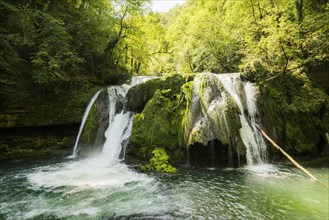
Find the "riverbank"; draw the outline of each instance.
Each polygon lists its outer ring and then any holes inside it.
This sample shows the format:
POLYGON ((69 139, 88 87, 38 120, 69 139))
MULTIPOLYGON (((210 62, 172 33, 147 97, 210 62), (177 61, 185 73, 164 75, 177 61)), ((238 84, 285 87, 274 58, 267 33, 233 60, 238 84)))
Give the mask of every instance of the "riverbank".
POLYGON ((27 160, 30 158, 40 158, 64 157, 70 155, 72 151, 76 137, 77 132, 79 128, 79 124, 70 124, 66 125, 59 125, 49 126, 33 127, 11 128, 0 128, 0 162, 4 161, 27 160))

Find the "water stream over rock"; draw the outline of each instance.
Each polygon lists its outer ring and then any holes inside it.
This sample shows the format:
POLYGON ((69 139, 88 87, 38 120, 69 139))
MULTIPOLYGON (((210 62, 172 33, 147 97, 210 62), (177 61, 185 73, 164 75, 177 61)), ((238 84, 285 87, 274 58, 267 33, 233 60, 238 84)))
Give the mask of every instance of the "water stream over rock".
MULTIPOLYGON (((291 167, 262 164, 252 165, 266 161, 266 152, 261 138, 255 131, 253 123, 258 120, 255 102, 256 90, 249 84, 241 81, 238 75, 225 75, 203 74, 195 78, 193 94, 187 117, 191 119, 186 125, 188 146, 192 147, 197 142, 211 143, 211 164, 216 162, 215 153, 219 143, 228 146, 226 153, 233 161, 234 155, 246 153, 249 166, 240 168, 202 169, 181 165, 179 174, 171 175, 137 173, 122 162, 131 130, 133 112, 125 111, 125 95, 130 87, 141 80, 133 79, 130 85, 114 86, 107 89, 109 96, 109 124, 105 134, 105 142, 100 150, 86 158, 68 158, 17 164, 3 164, 0 168, 0 219, 159 219, 289 219, 294 218, 323 219, 328 216, 328 204, 327 189, 318 187, 317 183, 311 182, 291 167)), ((327 181, 328 168, 312 169, 322 181, 327 181)), ((79 131, 77 142, 81 136, 79 131)))
POLYGON ((86 121, 89 114, 90 110, 92 107, 97 98, 101 91, 101 90, 97 92, 96 92, 91 99, 87 107, 83 116, 81 124, 79 130, 76 140, 73 150, 72 158, 77 157, 78 153, 78 145, 80 138, 82 132, 86 121))
POLYGON ((185 132, 185 138, 188 146, 192 146, 190 150, 193 150, 193 144, 200 143, 206 146, 209 144, 213 145, 213 140, 221 141, 219 145, 224 146, 227 157, 232 165, 234 158, 240 159, 240 155, 246 155, 246 161, 248 165, 264 163, 267 161, 266 156, 266 145, 261 135, 254 125, 258 119, 256 104, 257 91, 251 83, 241 81, 239 74, 221 74, 203 73, 195 77, 194 82, 193 96, 188 114, 188 120, 185 132))

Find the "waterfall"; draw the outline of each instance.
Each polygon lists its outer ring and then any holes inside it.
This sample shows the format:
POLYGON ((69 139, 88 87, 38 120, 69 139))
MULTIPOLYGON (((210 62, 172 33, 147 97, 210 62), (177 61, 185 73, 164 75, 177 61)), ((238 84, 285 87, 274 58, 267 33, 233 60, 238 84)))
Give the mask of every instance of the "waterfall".
POLYGON ((73 150, 73 153, 71 157, 74 158, 77 156, 78 150, 78 145, 80 138, 82 132, 86 121, 88 117, 90 110, 92 107, 98 96, 102 90, 100 90, 96 92, 91 99, 84 113, 82 120, 77 137, 75 143, 73 150))
POLYGON ((211 156, 210 161, 216 160, 220 163, 227 163, 231 165, 235 164, 239 165, 240 155, 246 155, 246 161, 248 165, 266 163, 266 145, 261 135, 254 125, 257 119, 257 109, 256 105, 257 91, 252 83, 241 81, 239 73, 229 74, 223 74, 203 73, 198 75, 194 79, 194 87, 192 93, 192 97, 187 114, 187 121, 184 126, 184 139, 188 150, 193 150, 194 144, 201 144, 208 147, 212 153, 217 154, 211 156), (214 140, 220 141, 217 146, 212 146, 214 140))
MULTIPOLYGON (((128 143, 131 132, 132 124, 133 113, 125 110, 125 97, 129 89, 133 86, 145 82, 155 77, 141 76, 138 77, 132 77, 132 78, 129 84, 117 85, 111 86, 107 88, 108 97, 109 101, 109 123, 108 127, 105 132, 105 142, 102 148, 100 156, 99 154, 100 159, 103 159, 111 163, 116 163, 120 161, 120 155, 123 160, 125 153, 126 147, 128 143)), ((101 90, 95 93, 88 105, 84 114, 83 118, 76 141, 73 151, 73 155, 71 157, 76 157, 78 153, 78 144, 86 121, 89 113, 101 90)))
MULTIPOLYGON (((246 155, 246 161, 249 165, 262 163, 266 162, 266 145, 261 135, 254 125, 257 119, 257 109, 256 104, 257 92, 251 83, 241 81, 239 74, 220 74, 204 73, 194 77, 194 86, 191 100, 187 114, 187 119, 184 125, 184 138, 187 151, 191 150, 190 146, 198 143, 209 147, 211 154, 211 166, 215 165, 219 159, 224 161, 225 155, 230 165, 232 165, 240 160, 239 155, 246 155), (219 146, 221 148, 216 148, 215 144, 219 146)), ((115 164, 124 159, 126 147, 128 143, 132 127, 132 123, 133 113, 125 109, 126 102, 125 98, 129 89, 133 86, 151 79, 150 77, 133 77, 129 84, 118 85, 112 86, 107 89, 108 97, 108 118, 109 124, 105 132, 103 144, 98 148, 100 153, 98 156, 111 163, 115 164)), ((89 111, 100 92, 97 92, 92 99, 87 108, 81 125, 74 150, 74 157, 77 153, 77 145, 85 122, 89 111)))
POLYGON ((130 86, 126 85, 120 86, 113 86, 108 88, 108 92, 110 101, 110 107, 109 116, 110 120, 108 129, 106 130, 105 135, 106 139, 102 151, 101 156, 106 159, 112 163, 118 163, 121 152, 125 150, 126 145, 130 136, 132 123, 132 116, 133 116, 132 112, 127 111, 126 112, 124 108, 125 96, 130 86))
POLYGON ((251 165, 254 164, 258 164, 266 162, 266 146, 264 141, 261 135, 254 125, 257 112, 256 104, 255 99, 256 92, 253 86, 250 82, 241 82, 239 74, 220 74, 216 75, 219 80, 227 93, 231 96, 239 108, 240 112, 240 121, 242 126, 239 131, 242 140, 246 148, 246 154, 247 164, 251 165), (245 105, 243 105, 243 98, 245 98, 245 105), (242 87, 242 91, 240 91, 240 87, 242 87))

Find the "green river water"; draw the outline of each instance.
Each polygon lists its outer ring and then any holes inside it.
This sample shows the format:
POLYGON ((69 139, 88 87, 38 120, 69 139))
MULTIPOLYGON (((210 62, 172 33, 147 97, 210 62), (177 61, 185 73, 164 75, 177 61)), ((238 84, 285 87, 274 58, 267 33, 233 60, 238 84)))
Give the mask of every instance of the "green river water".
MULTIPOLYGON (((35 161, 6 164, 1 164, 0 173, 0 219, 144 219, 306 219, 328 219, 328 188, 307 178, 298 170, 290 166, 266 164, 239 168, 213 169, 205 169, 181 166, 178 174, 169 175, 149 173, 149 174, 135 172, 123 163, 107 163, 98 158, 93 158, 84 160, 61 159, 57 160, 35 161)), ((328 183, 329 167, 324 168, 309 168, 313 173, 324 182, 328 183)))

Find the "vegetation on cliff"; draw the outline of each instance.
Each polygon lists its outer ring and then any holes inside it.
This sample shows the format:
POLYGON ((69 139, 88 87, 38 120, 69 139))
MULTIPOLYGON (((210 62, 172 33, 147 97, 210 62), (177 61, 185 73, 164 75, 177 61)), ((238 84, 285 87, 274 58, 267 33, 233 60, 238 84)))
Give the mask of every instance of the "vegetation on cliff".
POLYGON ((166 152, 165 149, 161 148, 156 148, 152 151, 152 155, 150 159, 150 163, 141 167, 142 170, 149 171, 154 171, 168 173, 173 173, 177 172, 177 169, 170 165, 168 161, 169 159, 169 157, 166 152))
MULTIPOLYGON (((265 130, 290 152, 299 155, 316 155, 322 151, 329 128, 329 77, 327 73, 329 66, 329 0, 297 0, 293 1, 275 0, 225 1, 190 0, 166 13, 154 13, 149 11, 148 0, 124 0, 108 1, 104 0, 90 1, 53 0, 23 1, 1 0, 0 5, 0 127, 40 126, 57 124, 78 123, 82 116, 85 105, 91 96, 100 86, 123 83, 130 75, 164 75, 205 72, 243 72, 245 80, 254 82, 258 85, 262 97, 259 108, 265 130)), ((139 113, 135 115, 132 141, 141 148, 138 153, 142 158, 149 158, 156 147, 164 148, 172 161, 179 161, 181 152, 172 146, 179 146, 186 135, 182 131, 188 124, 186 113, 190 106, 192 84, 191 77, 175 76, 168 80, 155 79, 141 86, 132 88, 128 95, 134 98, 128 100, 128 109, 139 113)))
MULTIPOLYGON (((159 83, 158 88, 163 88, 162 90, 158 89, 154 91, 152 96, 150 97, 142 111, 134 116, 131 138, 132 146, 130 150, 132 155, 136 156, 143 161, 148 161, 151 157, 153 150, 159 147, 165 149, 170 159, 170 163, 180 163, 182 159, 182 151, 181 144, 183 140, 183 134, 184 118, 186 114, 186 105, 187 101, 191 96, 191 94, 185 93, 180 89, 185 85, 193 78, 189 76, 185 77, 178 75, 177 75, 163 79, 157 79, 151 80, 140 86, 144 89, 144 93, 149 94, 149 91, 154 88, 154 83, 159 83)), ((135 93, 135 96, 128 96, 128 100, 132 98, 138 100, 140 96, 144 100, 145 94, 141 93, 135 93)))
MULTIPOLYGON (((71 132, 76 132, 86 106, 93 93, 99 90, 100 86, 111 84, 119 84, 128 79, 132 72, 134 59, 130 54, 130 48, 136 44, 127 39, 135 29, 134 19, 138 17, 146 10, 142 5, 145 1, 141 0, 113 1, 100 0, 94 1, 40 0, 36 1, 24 0, 20 1, 6 0, 0 0, 0 128, 8 128, 27 127, 40 133, 35 135, 34 139, 27 139, 25 146, 18 147, 25 151, 37 152, 37 146, 45 140, 52 138, 52 132, 46 138, 37 126, 45 126, 62 125, 71 129, 71 124, 77 124, 67 134, 70 138, 70 143, 74 142, 75 137, 71 138, 71 132)), ((5 150, 0 153, 15 157, 15 144, 10 139, 20 139, 19 136, 12 135, 3 137, 0 144, 0 148, 5 150)), ((72 148, 72 144, 67 144, 66 148, 72 148)), ((54 139, 61 139, 61 136, 54 139)))
POLYGON ((328 133, 328 101, 329 76, 327 72, 329 67, 329 4, 328 0, 320 1, 305 0, 287 1, 266 1, 262 0, 250 1, 214 1, 192 0, 164 14, 148 14, 150 18, 160 21, 161 29, 156 23, 158 34, 166 33, 164 37, 145 42, 145 47, 156 44, 159 46, 158 52, 142 63, 142 67, 148 67, 144 73, 161 74, 164 70, 171 73, 212 71, 217 73, 242 71, 245 79, 256 83, 259 87, 262 102, 259 106, 263 122, 264 129, 291 153, 298 155, 320 155, 326 143, 325 133, 328 133))
POLYGON ((132 43, 127 41, 134 29, 134 21, 146 10, 142 6, 145 1, 119 1, 115 2, 102 0, 92 1, 43 0, 37 1, 24 0, 20 1, 2 0, 0 4, 0 97, 0 127, 34 126, 73 123, 79 123, 88 100, 99 87, 110 84, 119 84, 128 79, 132 72, 130 64, 135 62, 129 53, 132 43))

